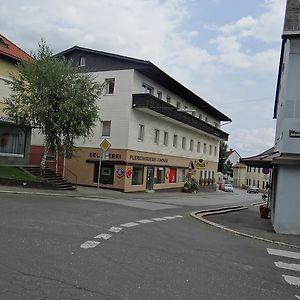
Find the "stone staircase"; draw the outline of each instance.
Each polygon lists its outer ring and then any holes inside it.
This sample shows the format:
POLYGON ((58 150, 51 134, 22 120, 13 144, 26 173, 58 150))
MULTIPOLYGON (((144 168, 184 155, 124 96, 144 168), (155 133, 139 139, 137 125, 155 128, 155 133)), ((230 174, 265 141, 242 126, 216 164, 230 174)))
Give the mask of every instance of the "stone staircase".
POLYGON ((34 176, 38 176, 43 178, 50 183, 51 183, 56 186, 59 190, 74 190, 77 188, 56 173, 54 171, 47 167, 46 166, 44 175, 41 175, 40 166, 23 166, 22 168, 34 176))

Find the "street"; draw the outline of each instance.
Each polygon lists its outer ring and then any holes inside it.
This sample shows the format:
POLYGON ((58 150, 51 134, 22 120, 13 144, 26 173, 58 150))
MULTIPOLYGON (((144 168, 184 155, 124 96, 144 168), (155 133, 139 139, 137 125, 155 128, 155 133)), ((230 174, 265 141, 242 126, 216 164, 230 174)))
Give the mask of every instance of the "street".
POLYGON ((190 217, 189 213, 198 209, 252 203, 261 200, 259 195, 247 194, 242 189, 231 193, 218 192, 210 194, 158 193, 151 195, 139 194, 131 195, 119 193, 105 194, 105 197, 74 197, 0 193, 0 299, 243 299, 294 299, 300 292, 294 284, 289 284, 282 277, 283 271, 274 264, 280 255, 288 257, 287 263, 295 259, 280 250, 297 251, 266 243, 233 235, 202 223, 190 217))

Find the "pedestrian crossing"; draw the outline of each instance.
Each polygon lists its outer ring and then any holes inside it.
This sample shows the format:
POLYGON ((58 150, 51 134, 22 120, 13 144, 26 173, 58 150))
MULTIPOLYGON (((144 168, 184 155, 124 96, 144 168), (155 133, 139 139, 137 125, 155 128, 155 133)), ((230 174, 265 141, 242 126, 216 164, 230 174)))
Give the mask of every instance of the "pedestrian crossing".
MULTIPOLYGON (((280 258, 280 260, 274 262, 275 266, 282 270, 283 273, 282 276, 285 281, 286 282, 291 285, 300 288, 300 252, 289 251, 277 249, 269 248, 267 248, 267 253, 277 258, 280 258)), ((295 298, 300 299, 300 296, 296 295, 295 294, 295 298)))

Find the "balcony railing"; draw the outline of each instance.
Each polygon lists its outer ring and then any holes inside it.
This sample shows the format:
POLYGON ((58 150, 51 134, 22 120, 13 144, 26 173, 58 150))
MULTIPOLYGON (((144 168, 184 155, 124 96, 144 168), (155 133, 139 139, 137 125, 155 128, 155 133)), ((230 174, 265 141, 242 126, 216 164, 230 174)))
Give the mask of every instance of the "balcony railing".
POLYGON ((143 108, 149 109, 155 112, 163 115, 177 121, 195 128, 224 140, 228 141, 228 134, 225 132, 197 118, 186 112, 181 112, 177 110, 177 108, 167 103, 152 95, 148 94, 133 94, 133 102, 132 106, 134 109, 143 108))

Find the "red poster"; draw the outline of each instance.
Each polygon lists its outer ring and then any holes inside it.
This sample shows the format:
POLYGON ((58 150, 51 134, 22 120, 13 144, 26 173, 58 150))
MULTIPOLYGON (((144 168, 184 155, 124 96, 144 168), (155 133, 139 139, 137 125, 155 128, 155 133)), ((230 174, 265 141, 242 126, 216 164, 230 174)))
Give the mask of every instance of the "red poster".
POLYGON ((176 183, 176 173, 177 169, 175 168, 170 168, 169 173, 169 183, 176 183))

